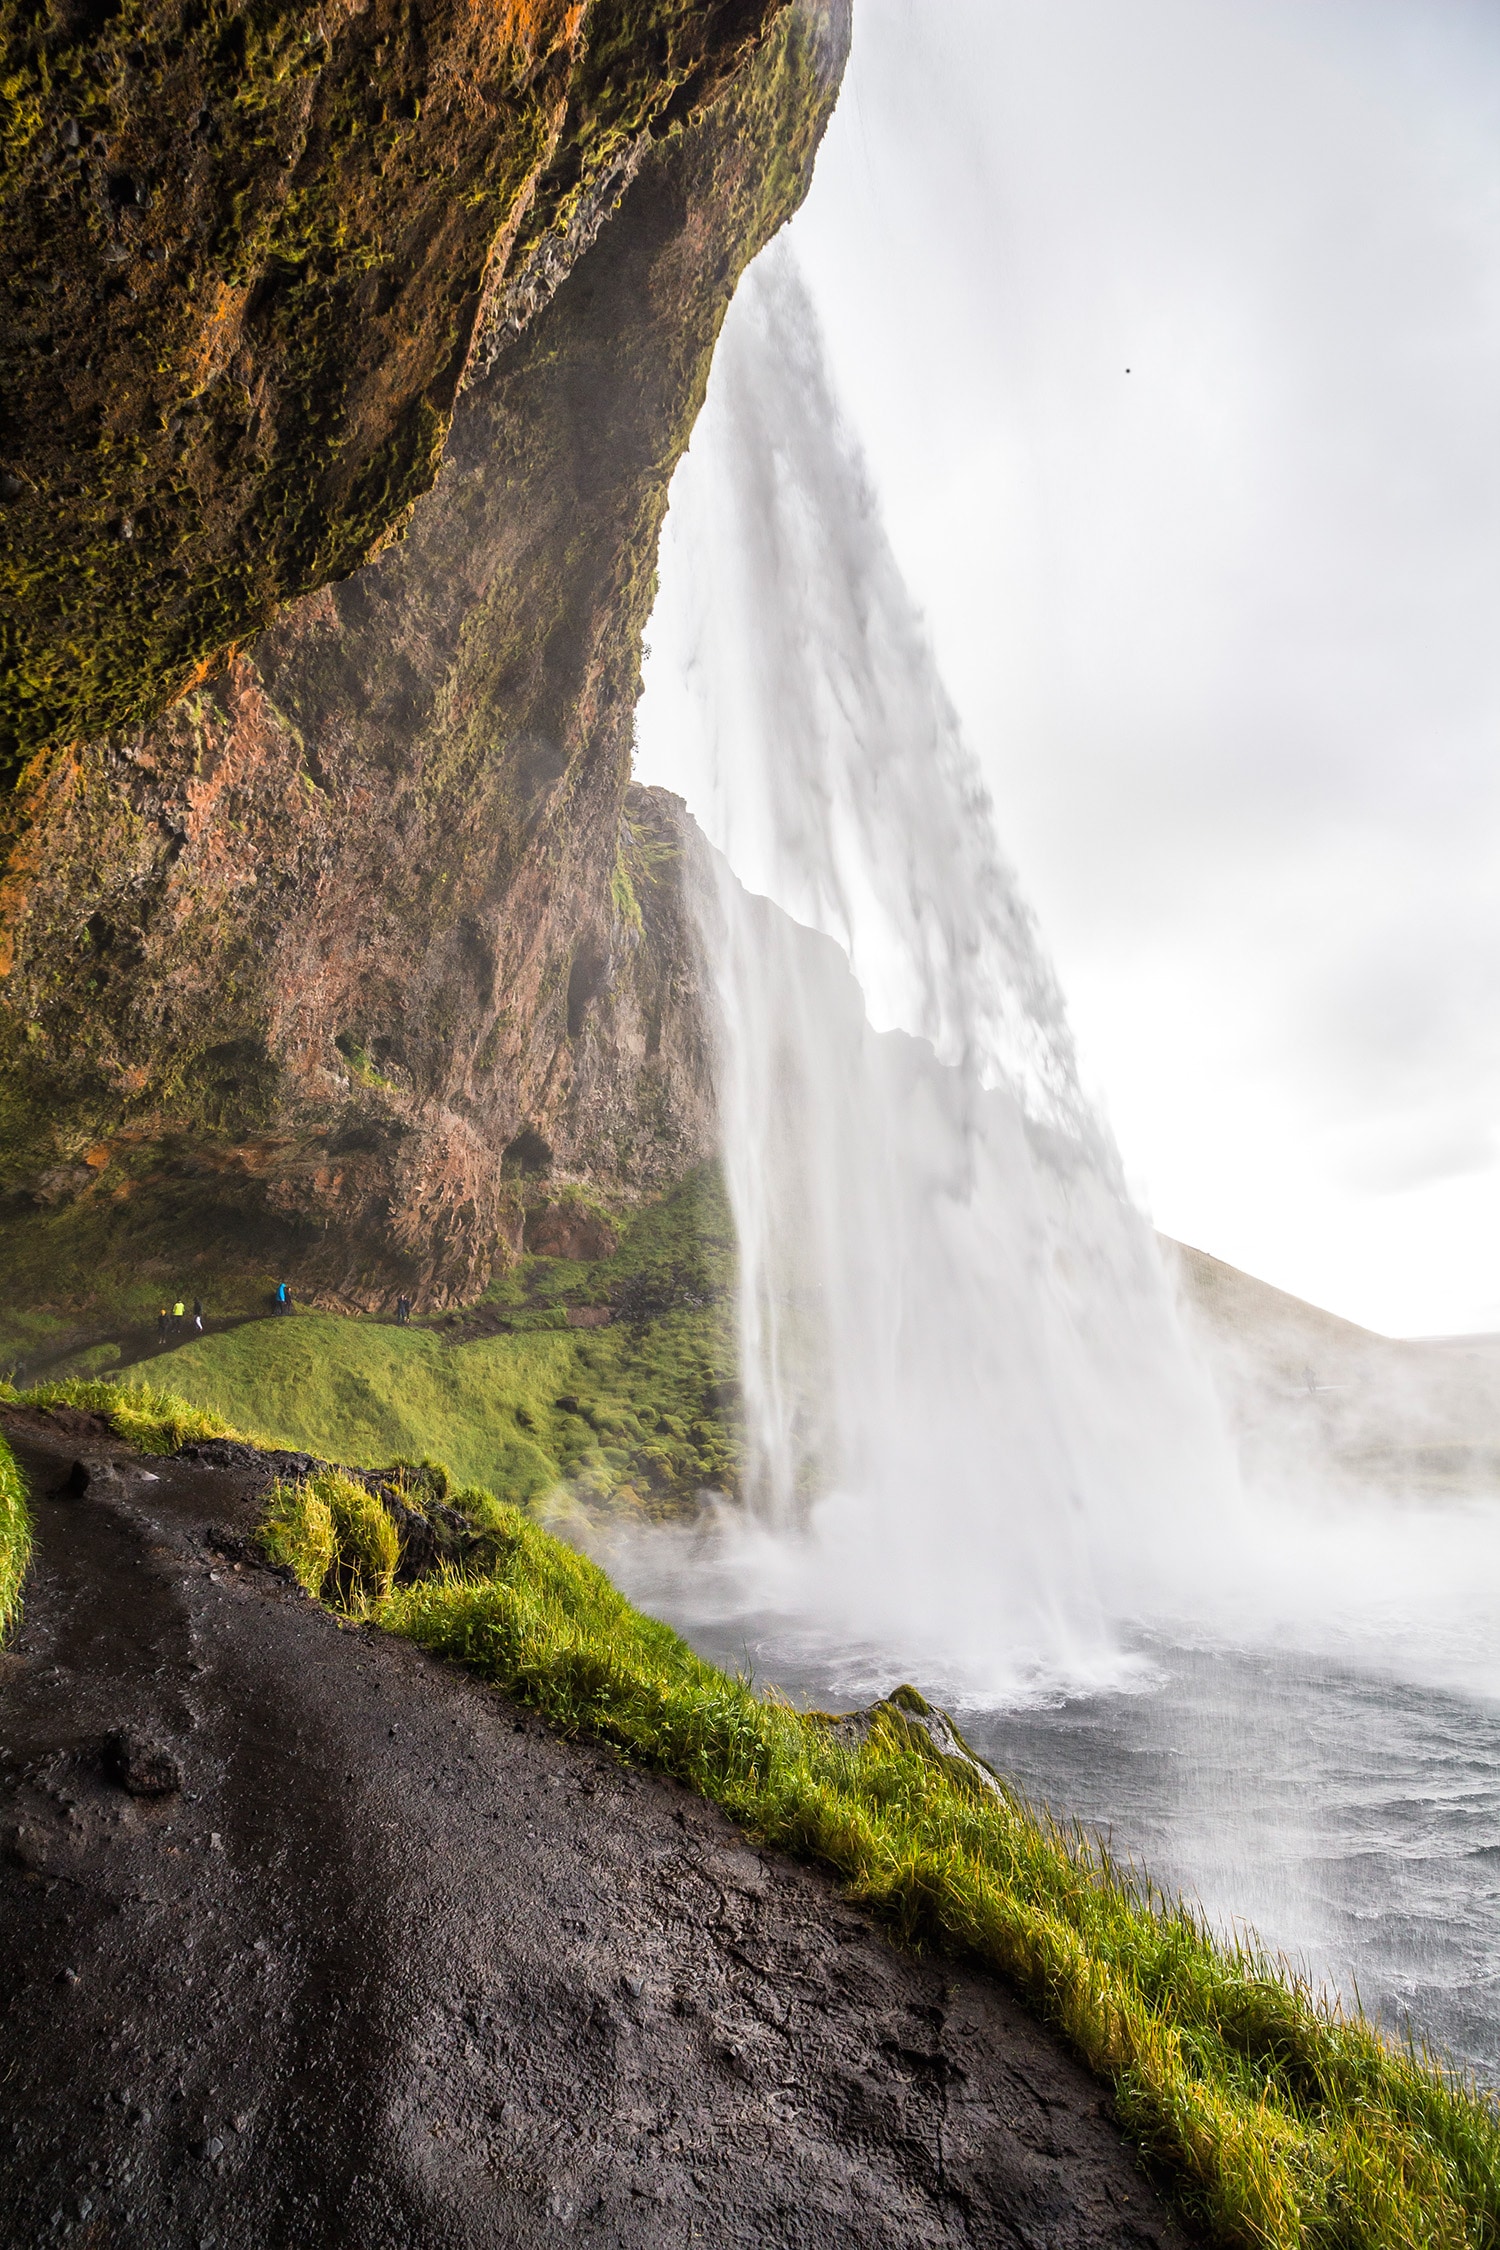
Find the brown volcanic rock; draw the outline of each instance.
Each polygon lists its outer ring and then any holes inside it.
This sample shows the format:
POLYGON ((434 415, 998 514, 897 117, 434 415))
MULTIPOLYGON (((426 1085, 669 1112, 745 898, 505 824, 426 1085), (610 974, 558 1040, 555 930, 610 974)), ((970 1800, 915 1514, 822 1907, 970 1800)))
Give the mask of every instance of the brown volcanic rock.
POLYGON ((548 1200, 528 1213, 525 1228, 525 1248, 534 1255, 581 1261, 591 1261, 610 1258, 619 1246, 619 1235, 602 1214, 587 1208, 548 1200))
POLYGON ((627 1194, 664 1185, 707 1152, 713 1103, 690 947, 673 868, 683 848, 682 807, 658 792, 627 792, 640 648, 668 483, 701 401, 712 347, 739 270, 802 196, 848 40, 843 0, 806 0, 702 121, 649 150, 615 217, 552 299, 459 400, 442 475, 404 540, 349 581, 303 600, 245 656, 155 724, 36 766, 5 808, 12 855, 0 898, 0 1030, 10 1187, 33 1198, 62 1170, 101 1211, 161 1158, 206 1227, 270 1241, 305 1293, 369 1304, 405 1284, 437 1304, 474 1293, 518 1240, 523 1176, 549 1168, 627 1194), (109 1160, 88 1184, 86 1149, 109 1160))
POLYGON ((282 602, 355 569, 433 480, 465 364, 526 324, 588 241, 653 136, 700 105, 744 62, 784 0, 430 0, 328 0, 317 11, 282 0, 144 0, 124 10, 81 0, 46 0, 0 14, 6 118, 0 146, 0 486, 0 771, 42 746, 149 718, 204 662, 264 624, 282 602))

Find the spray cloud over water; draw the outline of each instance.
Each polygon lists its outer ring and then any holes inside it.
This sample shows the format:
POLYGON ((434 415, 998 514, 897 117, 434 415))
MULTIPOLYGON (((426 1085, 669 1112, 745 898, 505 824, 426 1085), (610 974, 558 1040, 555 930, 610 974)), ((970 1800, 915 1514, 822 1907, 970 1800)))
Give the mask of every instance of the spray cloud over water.
POLYGON ((714 1559, 723 1600, 773 1620, 777 1637, 839 1644, 850 1687, 905 1667, 964 1701, 1120 1676, 1119 1619, 1138 1615, 1157 1565, 1183 1531, 1236 1508, 1234 1469, 1207 1386, 1183 1345, 1152 1234, 1125 1196, 1110 1139, 1081 1094, 1061 995, 997 841, 989 804, 889 544, 857 449, 838 419, 807 294, 784 250, 762 259, 742 287, 717 355, 709 403, 674 493, 646 705, 652 725, 694 742, 708 772, 692 793, 729 862, 777 903, 750 894, 721 861, 701 911, 720 1010, 725 1154, 743 1261, 740 1312, 748 1446, 747 1510, 720 1534, 714 1559))
POLYGON ((698 434, 675 484, 639 739, 646 777, 680 787, 724 852, 701 887, 701 934, 720 1002, 725 1156, 742 1249, 741 1329, 751 1457, 748 1499, 691 1538, 652 1535, 610 1558, 632 1591, 711 1654, 822 1704, 886 1689, 903 1675, 960 1707, 975 1744, 1061 1812, 1096 1822, 1225 1926, 1245 1918, 1309 1968, 1500 2079, 1500 1905, 1485 1871, 1500 1843, 1500 1513, 1493 1491, 1444 1505, 1328 1480, 1319 1452, 1258 1432, 1244 1484, 1201 1366, 1186 1349, 1153 1235, 1125 1197, 1109 1139, 1081 1096, 1063 1009, 883 530, 857 450, 839 421, 796 270, 774 250, 749 275, 730 313, 698 434))

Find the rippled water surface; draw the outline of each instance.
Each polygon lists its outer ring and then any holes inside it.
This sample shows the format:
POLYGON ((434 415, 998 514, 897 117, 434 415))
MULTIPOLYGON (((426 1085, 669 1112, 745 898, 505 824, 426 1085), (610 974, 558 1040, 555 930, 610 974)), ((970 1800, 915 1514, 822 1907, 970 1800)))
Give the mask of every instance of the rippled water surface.
POLYGON ((1347 1992, 1356 1988, 1370 2011, 1424 2035, 1500 2082, 1500 1709, 1277 1655, 1158 1651, 1163 1678, 1153 1693, 1097 1698, 1041 1712, 967 1715, 968 1733, 995 1765, 1054 1806, 1111 1829, 1116 1850, 1143 1860, 1161 1879, 1197 1895, 1216 1921, 1242 1917, 1275 1946, 1347 1992))
MULTIPOLYGON (((1436 2045, 1500 2085, 1500 1704, 1413 1685, 1286 1652, 1196 1650, 1151 1644, 1140 1687, 1027 1710, 964 1710, 961 1721, 973 1745, 1036 1800, 1105 1831, 1118 1855, 1140 1861, 1162 1882, 1196 1896, 1215 1923, 1249 1922, 1269 1945, 1347 1994, 1357 1990, 1369 2012, 1436 2045)), ((849 1672, 834 1659, 787 1658, 773 1620, 740 1621, 732 1632, 676 1620, 703 1653, 813 1705, 848 1702, 849 1672)))

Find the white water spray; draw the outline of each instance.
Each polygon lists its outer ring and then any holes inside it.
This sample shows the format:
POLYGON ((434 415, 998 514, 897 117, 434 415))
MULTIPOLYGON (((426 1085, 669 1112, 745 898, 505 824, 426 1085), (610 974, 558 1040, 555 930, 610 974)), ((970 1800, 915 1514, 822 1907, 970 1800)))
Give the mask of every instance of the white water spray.
POLYGON ((904 1675, 962 1708, 977 1744, 1062 1810, 1098 1820, 1226 1924, 1244 1915, 1310 1968, 1495 2073, 1496 1913, 1483 1855, 1500 1847, 1500 1510, 1491 1496, 1435 1508, 1328 1482, 1315 1453, 1259 1446, 1253 1490, 1242 1488, 1208 1381, 1183 1341, 1153 1235, 1125 1196, 1110 1141, 1080 1095, 1065 1016, 852 444, 838 422, 805 296, 783 254, 754 268, 731 312, 700 427, 674 489, 642 732, 649 777, 676 782, 757 898, 719 861, 704 882, 700 926, 720 999, 726 1164, 742 1248, 741 1328, 751 1456, 747 1505, 721 1509, 697 1537, 654 1534, 611 1557, 633 1592, 723 1661, 744 1662, 816 1701, 862 1697, 904 1675))
POLYGON ((1183 1346, 1151 1230, 1126 1199, 1110 1140, 1081 1094, 1061 996, 995 838, 992 811, 882 527, 859 455, 835 412, 810 303, 785 252, 763 259, 742 287, 718 352, 708 406, 674 491, 647 702, 653 726, 694 740, 711 782, 694 791, 716 843, 784 912, 746 893, 723 865, 702 919, 722 1014, 725 1155, 742 1256, 741 1334, 749 1445, 748 1506, 716 1550, 725 1596, 844 1651, 849 1681, 906 1668, 963 1700, 1119 1676, 1118 1619, 1137 1616, 1185 1523, 1209 1523, 1237 1504, 1232 1461, 1206 1384, 1183 1346))

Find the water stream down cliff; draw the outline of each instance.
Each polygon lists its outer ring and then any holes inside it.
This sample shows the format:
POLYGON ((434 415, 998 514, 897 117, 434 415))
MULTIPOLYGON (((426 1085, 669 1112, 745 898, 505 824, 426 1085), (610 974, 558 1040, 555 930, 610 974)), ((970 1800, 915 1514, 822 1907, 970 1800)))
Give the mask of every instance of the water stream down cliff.
POLYGON ((705 413, 673 492, 642 731, 646 769, 666 771, 682 745, 695 797, 732 863, 779 904, 750 897, 721 858, 698 904, 721 1030, 723 1133, 739 1238, 751 1534, 738 1525, 724 1573, 748 1608, 779 1608, 953 1694, 1105 1678, 1119 1660, 1115 1623, 1148 1600, 1165 1554, 1241 1504, 1233 1459, 1210 1388, 1184 1341, 1153 1234, 1127 1197, 1109 1135, 1080 1092, 1062 997, 995 834, 994 817, 830 391, 809 303, 790 259, 773 251, 746 278, 722 337, 705 413))

